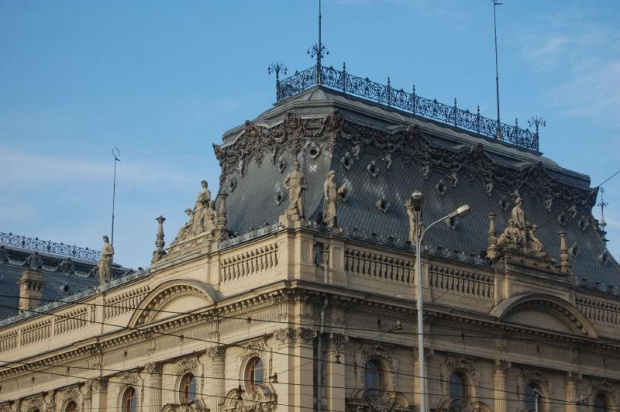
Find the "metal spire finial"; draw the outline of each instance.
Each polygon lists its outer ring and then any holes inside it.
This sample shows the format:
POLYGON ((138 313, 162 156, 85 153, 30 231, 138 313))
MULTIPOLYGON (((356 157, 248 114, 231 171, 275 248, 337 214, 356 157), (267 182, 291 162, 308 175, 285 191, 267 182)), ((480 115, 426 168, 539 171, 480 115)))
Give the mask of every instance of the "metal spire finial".
POLYGON ((317 85, 321 86, 322 82, 322 59, 325 55, 329 55, 328 49, 323 45, 322 40, 322 19, 321 4, 321 0, 318 0, 318 43, 309 48, 307 52, 312 58, 316 58, 316 71, 317 85))
POLYGON ((528 120, 528 125, 535 128, 535 133, 537 137, 539 134, 539 126, 546 127, 546 120, 541 116, 534 116, 528 120))
POLYGON ((120 162, 120 151, 116 146, 112 149, 112 153, 114 158, 114 169, 113 188, 112 211, 111 237, 111 242, 110 242, 113 247, 114 243, 114 231, 115 209, 115 202, 116 180, 116 166, 117 162, 120 162))
POLYGON ((280 62, 276 61, 276 62, 271 64, 268 68, 268 73, 270 76, 273 72, 274 73, 276 77, 276 93, 277 101, 279 101, 281 97, 280 88, 280 80, 279 76, 281 71, 283 75, 287 75, 287 66, 280 62))
POLYGON ((497 37, 496 11, 496 6, 504 4, 496 0, 491 0, 493 4, 494 20, 494 27, 495 49, 496 77, 496 93, 497 115, 497 139, 502 139, 502 135, 500 115, 500 106, 499 83, 498 56, 497 37))

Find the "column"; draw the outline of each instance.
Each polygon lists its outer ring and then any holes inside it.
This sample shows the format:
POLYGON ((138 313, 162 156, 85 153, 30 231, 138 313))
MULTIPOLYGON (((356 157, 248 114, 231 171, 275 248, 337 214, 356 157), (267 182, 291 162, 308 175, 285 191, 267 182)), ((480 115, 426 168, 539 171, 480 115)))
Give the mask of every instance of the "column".
POLYGON ((226 348, 223 346, 215 346, 207 349, 207 354, 211 360, 211 371, 205 375, 211 376, 211 385, 209 389, 208 398, 205 398, 210 409, 217 412, 221 411, 224 403, 226 394, 225 367, 225 356, 226 348))
POLYGON ((88 390, 89 394, 85 396, 87 403, 90 403, 90 409, 88 405, 86 410, 94 412, 103 411, 107 410, 107 389, 108 383, 106 379, 102 378, 98 379, 94 379, 88 382, 89 387, 88 390))
POLYGON ((576 379, 575 372, 568 372, 565 377, 566 406, 566 412, 578 412, 577 406, 576 379))
POLYGON ((143 410, 151 412, 160 412, 162 408, 162 365, 157 363, 150 363, 146 365, 146 373, 148 374, 147 383, 145 390, 144 406, 143 410))
POLYGON ((495 360, 493 371, 493 396, 494 412, 507 412, 507 407, 506 398, 507 400, 505 370, 511 367, 510 362, 503 360, 495 360))
POLYGON ((337 333, 330 333, 326 338, 326 350, 321 359, 325 359, 324 366, 324 376, 323 397, 328 400, 325 406, 325 410, 334 411, 345 411, 345 401, 346 393, 345 388, 346 384, 345 375, 345 362, 346 364, 345 347, 346 343, 349 339, 348 336, 337 333))
POLYGON ((278 379, 289 384, 282 388, 282 393, 278 392, 278 402, 283 405, 287 405, 288 410, 313 410, 315 398, 314 376, 315 372, 314 345, 317 331, 310 328, 285 328, 274 331, 274 337, 279 341, 277 363, 280 370, 278 379))

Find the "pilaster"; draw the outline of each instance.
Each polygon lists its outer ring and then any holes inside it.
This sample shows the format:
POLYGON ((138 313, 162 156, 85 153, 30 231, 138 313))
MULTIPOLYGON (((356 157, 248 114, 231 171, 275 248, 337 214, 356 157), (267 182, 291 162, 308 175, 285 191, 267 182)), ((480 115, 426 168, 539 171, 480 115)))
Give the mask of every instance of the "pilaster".
POLYGON ((494 412, 507 412, 506 391, 506 376, 505 371, 511 367, 511 363, 507 361, 498 359, 494 361, 493 372, 493 396, 494 412))

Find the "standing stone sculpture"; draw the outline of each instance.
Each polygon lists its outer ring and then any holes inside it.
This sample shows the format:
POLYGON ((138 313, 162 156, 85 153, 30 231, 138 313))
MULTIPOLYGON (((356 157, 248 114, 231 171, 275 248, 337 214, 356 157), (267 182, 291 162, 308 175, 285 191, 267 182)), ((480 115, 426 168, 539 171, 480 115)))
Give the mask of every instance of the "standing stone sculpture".
POLYGON ((300 162, 295 162, 293 168, 295 169, 285 177, 284 184, 285 188, 288 190, 289 204, 287 210, 287 217, 291 218, 291 220, 296 221, 302 220, 305 218, 303 204, 303 191, 307 188, 304 174, 299 171, 300 167, 300 162))
POLYGON ((514 225, 520 232, 521 237, 523 240, 526 236, 527 224, 524 212, 522 208, 522 198, 517 197, 515 201, 515 205, 511 212, 511 218, 514 225))
POLYGON ((405 206, 409 219, 409 240, 412 245, 415 245, 417 237, 422 235, 422 233, 424 230, 424 225, 422 219, 422 211, 420 210, 416 211, 411 199, 409 199, 405 202, 405 206))
POLYGON ((110 281, 112 276, 112 266, 113 260, 114 250, 113 246, 109 242, 109 237, 104 235, 103 240, 104 244, 102 248, 100 258, 98 262, 98 268, 99 272, 100 284, 103 284, 110 281))
POLYGON ((324 205, 323 220, 328 227, 332 228, 337 226, 337 217, 338 195, 343 194, 346 190, 346 185, 342 185, 341 187, 337 188, 335 181, 335 171, 332 170, 328 173, 328 177, 324 184, 324 205))
POLYGON ((202 188, 197 197, 193 212, 193 216, 189 216, 192 222, 191 231, 191 235, 197 235, 206 233, 208 234, 212 233, 215 227, 215 216, 214 205, 212 205, 211 194, 209 190, 207 181, 201 181, 202 188))

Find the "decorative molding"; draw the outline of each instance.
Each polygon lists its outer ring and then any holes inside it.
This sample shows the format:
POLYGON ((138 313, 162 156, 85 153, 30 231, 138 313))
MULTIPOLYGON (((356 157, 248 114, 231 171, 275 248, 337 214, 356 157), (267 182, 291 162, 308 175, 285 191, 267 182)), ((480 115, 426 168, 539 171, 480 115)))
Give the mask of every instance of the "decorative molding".
POLYGON ((207 349, 206 352, 207 356, 209 356, 213 362, 223 362, 225 359, 226 349, 227 348, 221 345, 217 345, 219 346, 214 346, 207 349))
POLYGON ((335 349, 342 350, 345 346, 348 341, 349 341, 349 337, 347 335, 341 334, 340 333, 330 332, 327 336, 327 343, 335 349))
POLYGON ((279 329, 274 332, 274 336, 281 344, 285 344, 292 345, 299 343, 308 344, 312 343, 314 339, 318 334, 316 330, 308 328, 285 328, 279 329))
POLYGON ((199 367, 199 363, 196 357, 190 358, 184 358, 177 362, 176 367, 176 375, 183 375, 187 373, 191 373, 196 375, 199 367))
POLYGON ((427 178, 431 169, 437 170, 447 175, 452 187, 458 183, 458 173, 463 172, 471 186, 477 179, 483 183, 482 188, 488 196, 499 183, 504 187, 521 187, 524 194, 531 198, 542 197, 547 205, 553 203, 554 198, 562 199, 568 205, 591 206, 595 203, 596 191, 570 186, 552 177, 541 162, 522 168, 500 165, 487 155, 482 144, 473 144, 469 149, 434 146, 423 134, 417 125, 410 125, 408 129, 398 128, 390 133, 352 122, 337 111, 320 118, 301 118, 291 111, 283 116, 283 121, 277 122, 272 126, 247 124, 239 137, 229 144, 214 146, 216 155, 222 168, 222 179, 234 173, 242 174, 251 158, 260 166, 265 153, 279 153, 288 148, 294 158, 302 149, 306 151, 310 144, 331 154, 337 141, 349 149, 340 162, 345 169, 351 168, 362 147, 369 147, 389 154, 389 164, 399 157, 406 167, 410 167, 414 161, 419 163, 422 175, 427 178), (291 128, 293 122, 296 126, 291 128))

